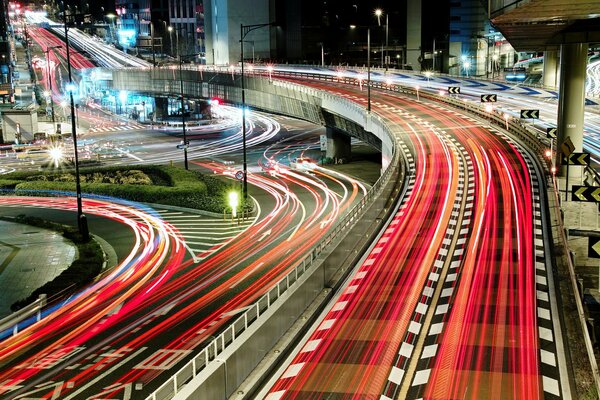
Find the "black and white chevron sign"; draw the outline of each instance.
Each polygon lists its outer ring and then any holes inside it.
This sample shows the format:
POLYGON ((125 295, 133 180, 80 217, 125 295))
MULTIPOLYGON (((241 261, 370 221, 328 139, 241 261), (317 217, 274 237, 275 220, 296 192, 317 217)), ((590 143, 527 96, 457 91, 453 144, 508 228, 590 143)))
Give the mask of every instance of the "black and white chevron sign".
POLYGON ((453 94, 460 94, 460 87, 449 86, 448 89, 448 93, 453 94))
POLYGON ((558 138, 557 137, 557 128, 549 128, 551 127, 547 128, 547 138, 554 139, 558 138))
POLYGON ((485 94, 481 95, 481 102, 497 102, 497 95, 495 94, 485 94))
POLYGON ((520 113, 520 118, 523 119, 539 119, 539 110, 537 109, 533 109, 529 110, 521 110, 520 113))

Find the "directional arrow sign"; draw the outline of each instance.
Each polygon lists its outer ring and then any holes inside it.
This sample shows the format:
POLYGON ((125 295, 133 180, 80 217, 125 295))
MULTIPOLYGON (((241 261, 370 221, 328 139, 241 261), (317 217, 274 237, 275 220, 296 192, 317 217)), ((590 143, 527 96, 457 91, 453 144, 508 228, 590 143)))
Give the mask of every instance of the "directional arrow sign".
POLYGON ((569 155, 569 164, 572 165, 586 166, 589 165, 590 161, 590 154, 588 153, 575 153, 575 152, 569 155))
POLYGON ((528 110, 521 110, 520 113, 520 118, 523 119, 539 119, 539 110, 535 109, 532 109, 528 110))
POLYGON ((547 128, 547 138, 554 139, 558 138, 557 137, 557 128, 547 128))
POLYGON ((497 95, 495 94, 485 94, 481 95, 481 102, 497 102, 497 95))
POLYGON ((460 94, 460 87, 453 86, 449 86, 448 89, 448 93, 453 94, 460 94))
POLYGON ((593 202, 600 203, 600 187, 590 186, 586 186, 572 185, 572 201, 593 202))
POLYGON ((600 258, 600 237, 589 237, 588 246, 588 257, 591 258, 600 258))
POLYGON ((561 150, 564 156, 567 157, 574 151, 575 147, 570 138, 571 137, 566 137, 564 141, 561 145, 561 150))

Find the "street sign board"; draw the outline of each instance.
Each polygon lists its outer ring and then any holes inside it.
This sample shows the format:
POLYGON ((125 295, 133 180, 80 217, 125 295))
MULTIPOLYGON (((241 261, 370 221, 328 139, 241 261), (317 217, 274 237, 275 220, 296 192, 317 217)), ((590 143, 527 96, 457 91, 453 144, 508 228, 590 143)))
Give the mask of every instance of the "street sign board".
POLYGON ((237 171, 235 175, 235 178, 239 180, 243 180, 244 174, 244 172, 242 171, 237 171))
MULTIPOLYGON (((568 159, 569 165, 586 166, 590 164, 590 154, 588 153, 580 153, 574 152, 569 155, 568 159)), ((566 158, 564 161, 565 165, 566 163, 566 158)))
POLYGON ((571 137, 566 137, 564 141, 561 145, 561 150, 564 156, 567 157, 575 150, 575 147, 570 138, 571 137))
POLYGON ((539 119, 539 109, 525 109, 520 111, 520 118, 523 119, 539 119))
POLYGON ((600 237, 589 237, 588 246, 588 258, 600 258, 600 237))
POLYGON ((558 138, 557 137, 557 128, 548 127, 546 130, 547 132, 547 138, 554 139, 558 138))
POLYGON ((600 187, 592 186, 586 186, 572 185, 572 201, 593 202, 600 203, 600 187))
POLYGON ((481 102, 497 102, 497 95, 495 94, 482 94, 481 97, 481 102))
POLYGON ((326 151, 327 149, 327 136, 325 135, 320 135, 320 150, 322 151, 326 151))
POLYGON ((448 93, 453 94, 460 94, 460 87, 453 86, 449 86, 448 89, 448 93))

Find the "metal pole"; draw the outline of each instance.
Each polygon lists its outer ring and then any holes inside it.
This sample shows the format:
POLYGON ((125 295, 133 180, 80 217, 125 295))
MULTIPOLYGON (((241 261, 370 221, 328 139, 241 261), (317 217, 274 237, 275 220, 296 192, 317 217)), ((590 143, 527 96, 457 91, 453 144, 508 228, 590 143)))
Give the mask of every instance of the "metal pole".
POLYGON ((389 25, 389 14, 386 14, 386 39, 385 58, 385 69, 386 73, 388 71, 389 63, 389 29, 388 31, 389 25))
POLYGON ((182 121, 184 153, 184 166, 187 171, 188 169, 188 161, 187 146, 188 144, 186 134, 185 112, 184 101, 183 81, 182 74, 182 65, 183 57, 179 57, 179 73, 180 81, 181 103, 182 121))
POLYGON ((75 107, 73 93, 73 85, 70 58, 70 49, 68 36, 67 19, 66 8, 63 8, 63 19, 65 34, 65 42, 67 58, 67 66, 68 70, 69 84, 71 87, 70 94, 70 98, 72 130, 72 137, 74 149, 74 157, 76 180, 77 212, 77 219, 79 232, 82 236, 83 240, 86 241, 89 239, 89 234, 86 216, 83 214, 82 205, 82 200, 80 180, 78 158, 77 139, 76 124, 75 107))
POLYGON ((367 91, 368 99, 367 110, 370 114, 371 108, 371 100, 370 79, 371 74, 370 51, 370 28, 368 28, 367 37, 368 50, 367 65, 367 91))
POLYGON ((54 105, 52 94, 52 80, 50 76, 50 71, 49 54, 50 50, 62 47, 60 46, 57 46, 53 47, 48 47, 46 50, 46 58, 48 77, 48 84, 50 93, 51 113, 51 117, 54 133, 57 131, 55 122, 54 105))
POLYGON ((153 23, 151 20, 150 22, 151 38, 152 56, 153 67, 156 66, 155 54, 154 35, 154 28, 153 23))
POLYGON ((435 46, 436 48, 435 43, 436 41, 434 36, 433 40, 433 44, 432 59, 433 64, 432 65, 432 69, 434 73, 435 71, 436 53, 435 46))
POLYGON ((321 43, 321 66, 323 67, 325 66, 324 53, 324 45, 325 44, 321 43))
POLYGON ((242 109, 242 129, 243 151, 243 203, 242 207, 244 209, 247 198, 247 161, 246 138, 246 132, 245 109, 245 94, 244 71, 244 46, 243 42, 244 36, 244 28, 243 24, 240 24, 240 40, 241 62, 241 67, 242 109))

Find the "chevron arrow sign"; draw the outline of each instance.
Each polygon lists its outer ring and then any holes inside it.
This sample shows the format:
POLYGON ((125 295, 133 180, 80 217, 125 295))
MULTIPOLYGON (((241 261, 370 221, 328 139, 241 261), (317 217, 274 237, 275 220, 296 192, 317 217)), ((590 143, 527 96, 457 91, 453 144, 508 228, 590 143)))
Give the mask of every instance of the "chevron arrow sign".
POLYGON ((569 164, 572 165, 586 166, 589 165, 590 161, 590 154, 588 153, 571 153, 569 157, 569 164))
POLYGON ((520 118, 523 119, 539 119, 539 110, 535 109, 532 109, 528 110, 521 110, 520 113, 520 118))
POLYGON ((450 86, 448 88, 448 93, 453 94, 460 94, 460 87, 450 86))
POLYGON ((572 201, 593 202, 600 203, 600 187, 590 186, 586 186, 572 185, 572 201))
POLYGON ((600 258, 600 237, 589 237, 588 246, 588 258, 600 258))
POLYGON ((547 128, 547 138, 554 139, 558 138, 557 137, 557 128, 547 128))
POLYGON ((497 95, 495 94, 485 94, 481 95, 481 102, 497 102, 497 95))

